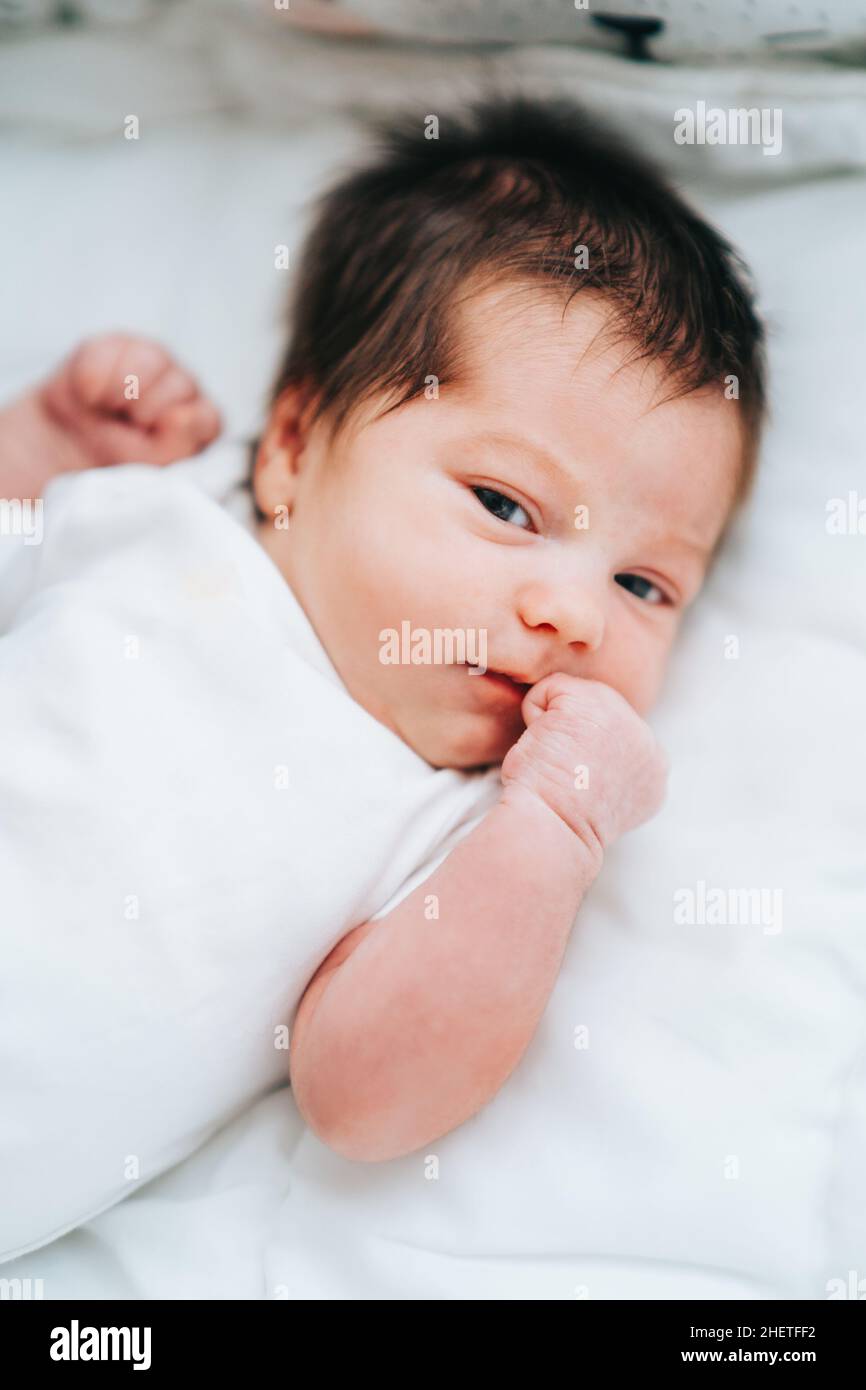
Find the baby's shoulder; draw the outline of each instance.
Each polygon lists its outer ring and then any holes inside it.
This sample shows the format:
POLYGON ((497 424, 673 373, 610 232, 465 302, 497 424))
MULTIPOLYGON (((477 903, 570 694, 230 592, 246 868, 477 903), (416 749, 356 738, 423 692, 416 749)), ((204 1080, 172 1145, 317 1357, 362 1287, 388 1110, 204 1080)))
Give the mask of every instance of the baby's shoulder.
POLYGON ((50 570, 55 564, 83 566, 107 561, 110 557, 129 556, 146 551, 169 559, 197 548, 206 549, 214 545, 214 532, 232 531, 238 526, 207 493, 169 469, 146 464, 126 464, 58 477, 45 490, 42 526, 43 565, 50 570))
POLYGON ((207 507, 209 500, 202 491, 166 468, 140 463, 129 463, 61 475, 50 482, 45 491, 43 502, 46 535, 64 525, 101 527, 106 521, 113 522, 122 518, 149 517, 155 513, 165 514, 195 512, 207 507))

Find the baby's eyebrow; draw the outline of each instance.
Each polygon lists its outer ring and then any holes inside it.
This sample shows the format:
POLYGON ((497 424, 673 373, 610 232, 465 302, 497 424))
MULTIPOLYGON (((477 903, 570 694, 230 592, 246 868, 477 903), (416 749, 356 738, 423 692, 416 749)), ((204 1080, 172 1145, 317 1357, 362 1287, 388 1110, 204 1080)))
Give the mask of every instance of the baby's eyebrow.
POLYGON ((469 445, 476 445, 495 448, 500 450, 504 448, 530 462, 538 465, 552 477, 574 484, 575 480, 568 470, 555 456, 527 437, 519 434, 509 434, 493 431, 486 431, 468 437, 465 442, 469 445))
POLYGON ((689 550, 704 560, 708 555, 711 548, 706 544, 693 541, 675 532, 666 536, 653 540, 653 544, 660 545, 670 545, 689 550))

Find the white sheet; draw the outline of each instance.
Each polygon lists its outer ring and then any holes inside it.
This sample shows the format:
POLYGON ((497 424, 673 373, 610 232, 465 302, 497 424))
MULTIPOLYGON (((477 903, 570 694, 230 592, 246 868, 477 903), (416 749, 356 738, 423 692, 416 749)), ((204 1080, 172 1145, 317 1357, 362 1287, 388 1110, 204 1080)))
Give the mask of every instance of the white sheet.
MULTIPOLYGON (((864 179, 830 175, 862 165, 864 74, 811 68, 778 74, 652 70, 630 89, 616 60, 533 48, 502 58, 540 91, 575 90, 629 122, 663 155, 671 107, 687 99, 784 101, 791 161, 758 160, 762 173, 744 165, 749 152, 687 150, 677 170, 696 192, 695 169, 713 169, 700 197, 753 263, 770 320, 774 415, 753 507, 689 620, 654 722, 674 761, 665 812, 613 850, 580 915, 560 978, 538 1034, 510 1083, 478 1117, 434 1146, 440 1176, 426 1177, 424 1153, 384 1166, 348 1165, 298 1129, 286 1090, 265 1096, 178 1167, 61 1241, 4 1267, 4 1276, 43 1277, 46 1296, 418 1298, 828 1297, 828 1281, 866 1272, 866 1221, 860 1188, 866 1145, 866 981, 862 706, 866 677, 866 536, 827 534, 826 502, 862 488, 864 290, 858 248, 866 210, 864 179), (676 924, 673 895, 699 885, 781 890, 782 930, 676 924), (739 637, 740 659, 725 660, 724 640, 739 637), (822 182, 786 188, 784 179, 813 174, 822 182), (574 1048, 577 1026, 589 1027, 589 1048, 574 1048)), ((113 133, 89 147, 19 144, 2 166, 11 212, 1 249, 20 258, 9 319, 19 330, 1 345, 6 380, 40 368, 84 331, 123 324, 159 334, 187 355, 227 407, 233 428, 251 428, 280 342, 274 243, 296 241, 303 199, 363 137, 346 121, 319 123, 334 102, 368 110, 433 90, 429 55, 385 54, 380 67, 358 68, 344 47, 334 60, 352 79, 327 90, 305 39, 303 67, 288 71, 277 51, 252 69, 240 44, 218 49, 223 73, 258 125, 212 116, 157 126, 131 151, 113 133), (45 187, 51 187, 56 223, 44 218, 45 187)), ((468 56, 451 80, 436 67, 437 100, 477 85, 479 66, 468 56)), ((104 101, 101 130, 114 130, 104 101)))

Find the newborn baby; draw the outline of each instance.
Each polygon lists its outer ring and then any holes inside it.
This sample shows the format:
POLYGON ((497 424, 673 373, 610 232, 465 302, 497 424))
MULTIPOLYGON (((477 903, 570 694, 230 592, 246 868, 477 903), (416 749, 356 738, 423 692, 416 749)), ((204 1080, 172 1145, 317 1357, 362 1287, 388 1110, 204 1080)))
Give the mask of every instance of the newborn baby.
MULTIPOLYGON (((550 995, 580 903, 616 837, 651 817, 663 800, 666 762, 645 720, 659 690, 678 627, 752 479, 765 408, 762 333, 741 268, 729 247, 645 162, 567 105, 491 100, 435 131, 421 120, 393 129, 371 165, 342 179, 323 199, 298 268, 291 339, 251 468, 257 539, 299 602, 353 700, 433 767, 471 771, 502 763, 500 800, 427 879, 385 915, 349 929, 310 979, 292 1026, 290 1070, 296 1102, 313 1131, 346 1158, 382 1161, 415 1150, 462 1123, 495 1095, 526 1051, 550 995), (471 656, 442 661, 387 660, 387 641, 408 622, 413 633, 481 634, 471 656)), ((86 343, 47 384, 9 408, 2 420, 2 493, 32 497, 58 472, 129 461, 165 464, 202 449, 219 431, 216 411, 166 352, 139 339, 114 337, 86 343), (136 376, 140 394, 129 401, 123 384, 136 376)))

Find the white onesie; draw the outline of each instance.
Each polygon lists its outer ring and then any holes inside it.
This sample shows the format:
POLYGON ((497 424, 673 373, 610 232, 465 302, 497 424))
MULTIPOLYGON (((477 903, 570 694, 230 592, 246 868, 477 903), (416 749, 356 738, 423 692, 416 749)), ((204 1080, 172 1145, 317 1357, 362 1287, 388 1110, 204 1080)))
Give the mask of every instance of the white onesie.
POLYGON ((243 451, 221 446, 203 468, 131 465, 60 478, 45 491, 42 545, 0 535, 0 889, 0 1116, 0 1260, 55 1238, 186 1156, 259 1093, 286 1080, 288 1033, 303 989, 320 962, 349 929, 385 910, 425 877, 496 799, 499 776, 434 769, 351 698, 289 587, 251 533, 194 480, 240 476, 243 451))

